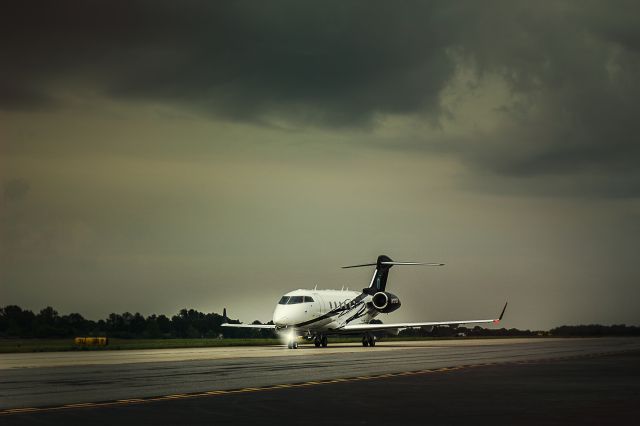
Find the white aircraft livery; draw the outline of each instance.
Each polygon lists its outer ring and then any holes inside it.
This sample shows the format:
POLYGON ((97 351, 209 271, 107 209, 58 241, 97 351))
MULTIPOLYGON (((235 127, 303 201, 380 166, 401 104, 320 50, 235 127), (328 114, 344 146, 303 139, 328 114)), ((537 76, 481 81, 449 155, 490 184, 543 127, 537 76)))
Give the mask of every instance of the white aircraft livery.
POLYGON ((370 323, 379 313, 390 313, 400 308, 401 302, 397 296, 385 290, 390 268, 395 265, 414 265, 443 266, 443 263, 397 262, 385 255, 380 255, 375 263, 360 264, 342 267, 348 268, 376 266, 375 271, 368 287, 361 291, 337 290, 300 289, 292 291, 282 296, 275 308, 273 316, 273 324, 250 324, 224 323, 222 327, 273 329, 285 338, 290 349, 297 349, 297 336, 303 336, 309 340, 313 340, 316 347, 327 347, 327 335, 356 334, 363 334, 362 346, 375 346, 376 339, 372 332, 384 330, 397 331, 408 328, 420 328, 431 329, 437 326, 453 326, 465 324, 498 323, 502 318, 507 306, 506 302, 499 317, 494 319, 442 321, 438 322, 386 323, 370 323))

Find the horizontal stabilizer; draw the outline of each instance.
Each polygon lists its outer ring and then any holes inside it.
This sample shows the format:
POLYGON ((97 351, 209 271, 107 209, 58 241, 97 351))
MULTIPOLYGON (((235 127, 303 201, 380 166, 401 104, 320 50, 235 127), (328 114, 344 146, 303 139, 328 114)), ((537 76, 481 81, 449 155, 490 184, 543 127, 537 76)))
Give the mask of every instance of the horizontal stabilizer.
MULTIPOLYGON (((380 264, 383 265, 387 265, 391 266, 396 265, 412 265, 433 266, 444 266, 444 263, 424 262, 407 262, 385 261, 381 261, 380 264)), ((341 267, 344 269, 362 267, 373 266, 377 266, 377 263, 368 263, 366 264, 362 264, 345 266, 341 267)))

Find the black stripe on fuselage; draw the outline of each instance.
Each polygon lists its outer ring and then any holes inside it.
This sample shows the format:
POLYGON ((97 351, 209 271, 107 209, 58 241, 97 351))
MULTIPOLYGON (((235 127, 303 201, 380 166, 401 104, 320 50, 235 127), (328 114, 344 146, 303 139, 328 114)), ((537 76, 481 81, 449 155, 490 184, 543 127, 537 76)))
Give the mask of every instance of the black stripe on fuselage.
MULTIPOLYGON (((334 309, 319 317, 311 320, 296 324, 292 327, 296 328, 303 327, 332 317, 336 315, 339 315, 347 311, 354 309, 367 295, 367 294, 362 293, 348 303, 344 306, 334 309), (355 307, 350 305, 355 302, 355 307)), ((354 317, 347 319, 347 323, 359 317, 357 313, 354 317)))
POLYGON ((327 313, 317 318, 311 320, 296 324, 292 327, 297 328, 312 324, 319 321, 326 319, 338 314, 340 312, 338 312, 334 310, 327 313))
POLYGON ((363 316, 367 311, 365 303, 363 302, 359 310, 352 316, 345 321, 345 324, 347 324, 354 320, 359 318, 363 316))

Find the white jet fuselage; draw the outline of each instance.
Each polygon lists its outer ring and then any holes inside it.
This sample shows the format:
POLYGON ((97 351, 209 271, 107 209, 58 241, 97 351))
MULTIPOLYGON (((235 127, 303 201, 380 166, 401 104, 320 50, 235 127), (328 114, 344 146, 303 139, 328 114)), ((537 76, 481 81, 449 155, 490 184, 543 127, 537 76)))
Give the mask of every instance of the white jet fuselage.
POLYGON ((274 310, 273 321, 277 329, 286 329, 293 328, 299 332, 307 332, 312 333, 339 330, 349 324, 366 324, 380 313, 371 303, 372 296, 360 292, 345 290, 312 290, 300 289, 289 292, 282 297, 274 310))

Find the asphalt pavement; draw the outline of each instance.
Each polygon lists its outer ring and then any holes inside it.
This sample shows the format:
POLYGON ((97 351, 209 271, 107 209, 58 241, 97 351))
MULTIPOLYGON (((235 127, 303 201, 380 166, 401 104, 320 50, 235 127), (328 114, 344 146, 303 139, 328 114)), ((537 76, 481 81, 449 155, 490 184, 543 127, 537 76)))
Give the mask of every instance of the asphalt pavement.
POLYGON ((640 339, 598 339, 554 339, 519 341, 477 341, 467 344, 448 341, 397 345, 387 344, 387 350, 355 348, 349 345, 330 353, 323 353, 322 349, 306 348, 295 351, 282 350, 283 356, 259 356, 247 358, 219 358, 176 361, 84 365, 55 367, 5 368, 0 371, 0 421, 4 424, 55 424, 62 422, 74 424, 89 415, 93 424, 135 423, 174 424, 179 415, 189 424, 238 423, 282 418, 314 424, 314 417, 337 423, 382 422, 398 415, 403 423, 428 419, 428 423, 452 424, 470 415, 505 420, 516 415, 518 422, 526 423, 525 412, 534 420, 547 412, 546 422, 581 419, 587 422, 597 418, 595 412, 607 413, 612 419, 637 414, 639 391, 640 339), (578 408, 591 414, 588 418, 580 415, 578 408))

